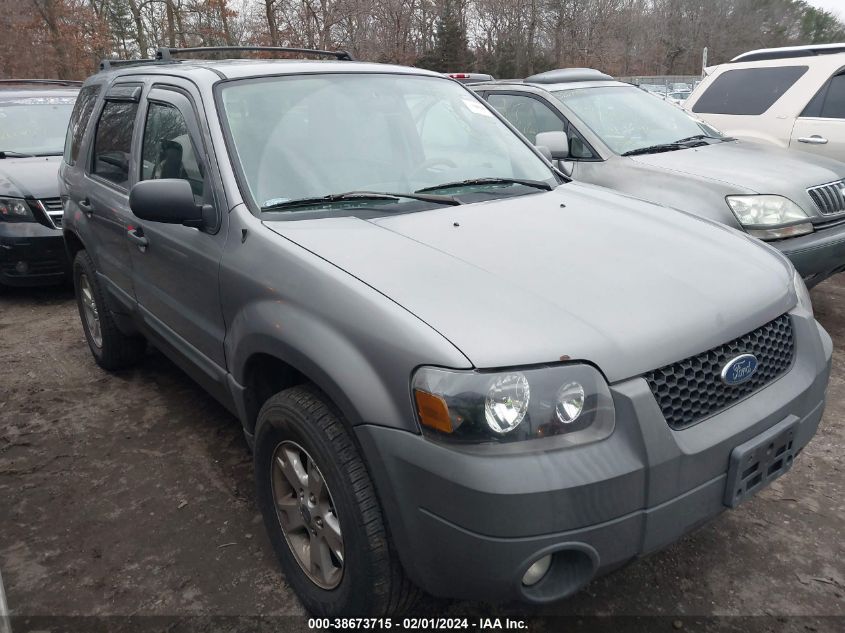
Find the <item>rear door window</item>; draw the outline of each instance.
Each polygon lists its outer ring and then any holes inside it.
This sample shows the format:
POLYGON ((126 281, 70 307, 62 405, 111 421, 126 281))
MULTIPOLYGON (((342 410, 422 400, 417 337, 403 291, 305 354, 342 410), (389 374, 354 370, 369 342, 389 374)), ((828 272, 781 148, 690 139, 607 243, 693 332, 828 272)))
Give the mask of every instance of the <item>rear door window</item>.
POLYGON ((808 70, 808 66, 785 66, 779 67, 753 68, 730 70, 719 75, 704 92, 691 109, 696 113, 739 115, 758 115, 765 112, 808 70))
POLYGON ((832 77, 819 91, 808 104, 800 116, 804 117, 815 117, 837 119, 845 119, 845 74, 839 74, 832 77))
POLYGON ((98 122, 94 145, 91 172, 104 179, 124 189, 128 189, 131 145, 136 115, 138 108, 138 102, 116 101, 106 101, 98 122))

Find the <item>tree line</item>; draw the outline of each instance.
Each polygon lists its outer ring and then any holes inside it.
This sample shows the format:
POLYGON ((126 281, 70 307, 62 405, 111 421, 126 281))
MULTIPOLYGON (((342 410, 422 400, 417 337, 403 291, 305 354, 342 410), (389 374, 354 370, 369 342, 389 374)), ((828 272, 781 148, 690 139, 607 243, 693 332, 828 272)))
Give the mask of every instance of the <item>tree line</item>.
POLYGON ((501 78, 521 77, 552 68, 572 66, 594 67, 614 75, 699 74, 703 47, 708 47, 710 63, 720 63, 741 52, 762 47, 845 41, 845 25, 835 16, 799 0, 0 0, 0 77, 51 77, 80 80, 92 73, 101 58, 133 59, 152 56, 158 46, 267 45, 349 50, 357 59, 415 65, 441 71, 484 71, 501 78))

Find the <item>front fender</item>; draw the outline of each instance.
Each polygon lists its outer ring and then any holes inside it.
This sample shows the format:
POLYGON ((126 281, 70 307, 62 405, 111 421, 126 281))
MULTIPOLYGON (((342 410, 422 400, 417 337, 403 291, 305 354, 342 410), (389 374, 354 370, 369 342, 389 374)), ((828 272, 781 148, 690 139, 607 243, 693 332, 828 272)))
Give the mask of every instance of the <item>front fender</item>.
POLYGON ((246 381, 246 369, 249 359, 256 354, 265 354, 278 358, 301 373, 325 392, 340 409, 349 422, 354 425, 366 422, 409 428, 407 417, 407 402, 401 402, 389 392, 370 361, 348 341, 325 323, 305 313, 296 307, 279 301, 265 300, 247 306, 239 312, 231 325, 230 335, 227 339, 227 357, 231 359, 233 379, 243 386, 246 381))
MULTIPOLYGON (((256 354, 268 354, 300 372, 328 395, 352 425, 371 424, 416 431, 417 427, 411 402, 410 379, 417 366, 430 364, 458 368, 472 367, 466 357, 437 331, 389 298, 339 268, 272 231, 241 207, 230 212, 231 235, 250 237, 228 241, 221 266, 221 298, 227 329, 224 350, 235 389, 247 387, 248 362, 256 354)), ((248 433, 253 421, 245 419, 248 433)))

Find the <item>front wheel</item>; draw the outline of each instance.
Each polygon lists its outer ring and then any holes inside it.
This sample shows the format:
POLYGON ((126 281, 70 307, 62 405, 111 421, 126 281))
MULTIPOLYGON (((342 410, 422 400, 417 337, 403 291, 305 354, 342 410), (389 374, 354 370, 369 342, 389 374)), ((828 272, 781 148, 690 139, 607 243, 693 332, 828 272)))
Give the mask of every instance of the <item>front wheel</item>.
POLYGON ((406 611, 415 601, 419 592, 406 578, 390 542, 373 485, 357 449, 336 410, 320 391, 311 386, 297 386, 275 395, 265 403, 258 415, 254 454, 258 501, 268 534, 286 577, 309 612, 320 617, 360 616, 365 617, 396 615, 406 611))

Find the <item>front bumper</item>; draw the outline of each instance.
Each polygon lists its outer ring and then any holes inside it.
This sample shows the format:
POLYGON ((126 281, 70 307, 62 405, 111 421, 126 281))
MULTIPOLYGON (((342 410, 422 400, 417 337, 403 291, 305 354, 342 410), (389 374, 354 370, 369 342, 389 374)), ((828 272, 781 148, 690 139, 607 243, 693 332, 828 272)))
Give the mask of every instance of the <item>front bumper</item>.
POLYGON ((797 354, 793 366, 785 375, 752 396, 684 431, 671 430, 643 378, 636 378, 612 386, 617 420, 615 432, 603 442, 558 450, 529 452, 516 445, 464 452, 403 431, 367 425, 356 427, 357 434, 370 467, 399 556, 410 578, 428 592, 438 596, 489 601, 518 599, 536 603, 558 600, 577 591, 597 575, 613 569, 638 556, 666 546, 723 511, 729 461, 732 450, 789 417, 796 418, 795 445, 799 450, 814 436, 823 412, 832 348, 830 338, 812 318, 793 318, 797 354), (539 583, 531 587, 522 586, 521 578, 531 564, 546 553, 554 553, 551 569, 539 583))
POLYGON ((69 266, 61 231, 34 222, 18 223, 0 222, 0 285, 16 286, 45 285, 63 282, 68 272, 69 266))
POLYGON ((822 228, 806 235, 768 243, 788 257, 804 279, 808 287, 812 287, 834 274, 845 270, 845 223, 837 226, 822 228))

